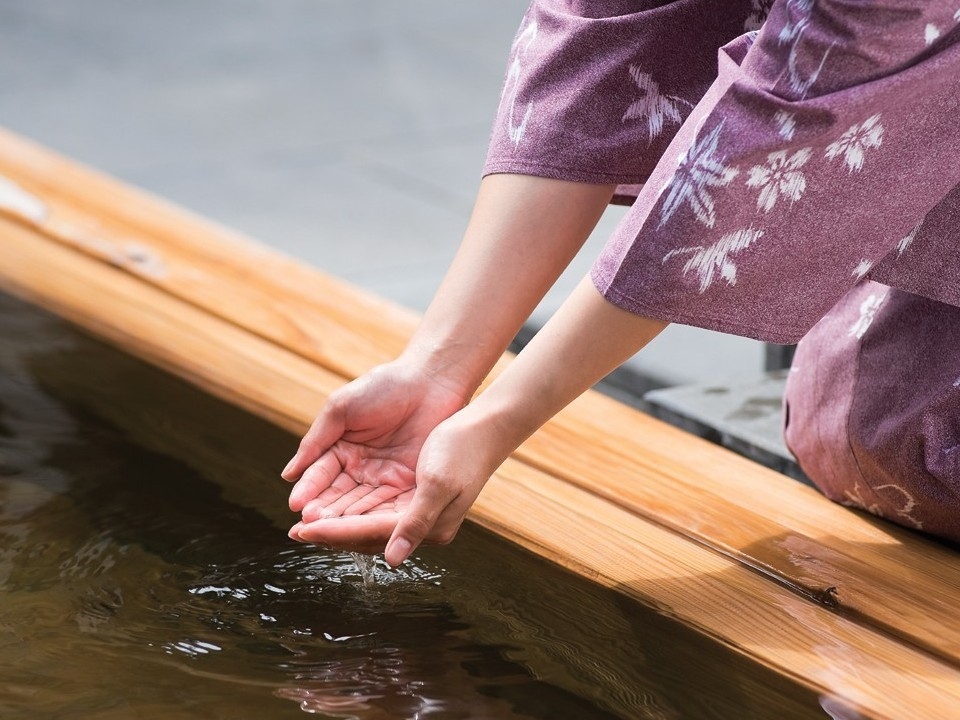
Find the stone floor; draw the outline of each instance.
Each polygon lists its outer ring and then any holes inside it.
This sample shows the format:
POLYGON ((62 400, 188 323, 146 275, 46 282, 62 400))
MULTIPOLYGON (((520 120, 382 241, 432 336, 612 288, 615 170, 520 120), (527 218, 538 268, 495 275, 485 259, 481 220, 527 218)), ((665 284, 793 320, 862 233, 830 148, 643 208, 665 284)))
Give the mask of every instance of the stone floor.
POLYGON ((644 409, 655 416, 715 442, 796 479, 809 482, 784 442, 782 431, 782 406, 787 370, 781 370, 740 382, 695 384, 651 390, 643 395, 644 409))

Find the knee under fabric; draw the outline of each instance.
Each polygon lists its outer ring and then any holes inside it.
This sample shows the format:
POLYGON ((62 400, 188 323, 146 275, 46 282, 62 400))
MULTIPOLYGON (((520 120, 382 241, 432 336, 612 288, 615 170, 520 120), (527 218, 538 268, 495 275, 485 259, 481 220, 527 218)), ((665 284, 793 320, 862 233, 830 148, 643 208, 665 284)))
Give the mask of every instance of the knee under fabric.
POLYGON ((787 384, 784 423, 786 443, 814 484, 832 500, 863 509, 897 523, 955 541, 960 541, 960 309, 869 281, 853 288, 799 343, 787 384))

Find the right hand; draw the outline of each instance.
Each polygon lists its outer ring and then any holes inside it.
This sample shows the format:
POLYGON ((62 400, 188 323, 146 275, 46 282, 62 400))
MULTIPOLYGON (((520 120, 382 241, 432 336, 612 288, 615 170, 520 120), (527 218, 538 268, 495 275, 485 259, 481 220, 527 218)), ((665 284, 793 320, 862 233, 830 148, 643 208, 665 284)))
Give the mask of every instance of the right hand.
POLYGON ((312 513, 304 511, 304 521, 295 526, 292 536, 299 540, 345 549, 371 553, 383 550, 386 561, 393 566, 400 564, 422 543, 445 544, 452 541, 486 482, 516 445, 496 432, 496 423, 491 423, 467 406, 442 422, 429 435, 421 449, 415 472, 415 487, 401 491, 394 497, 387 497, 374 491, 350 506, 345 515, 310 521, 312 513), (375 507, 367 507, 367 499, 378 497, 375 507))
POLYGON ((405 505, 416 485, 416 468, 422 446, 433 429, 465 404, 468 398, 422 370, 398 360, 376 368, 333 393, 302 440, 296 454, 281 474, 286 480, 295 482, 288 499, 291 510, 302 513, 302 522, 291 528, 291 536, 298 540, 297 528, 323 518, 342 518, 341 534, 333 533, 330 542, 338 548, 363 551, 380 550, 397 520, 388 512, 405 505))

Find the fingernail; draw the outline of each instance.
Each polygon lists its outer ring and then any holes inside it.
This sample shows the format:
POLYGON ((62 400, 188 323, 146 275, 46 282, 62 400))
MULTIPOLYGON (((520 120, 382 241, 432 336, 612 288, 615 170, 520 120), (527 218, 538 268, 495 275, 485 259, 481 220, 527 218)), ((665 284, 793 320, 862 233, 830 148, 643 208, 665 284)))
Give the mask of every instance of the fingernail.
POLYGON ((288 532, 288 536, 292 539, 300 541, 299 532, 300 528, 303 526, 303 522, 298 522, 290 528, 288 532))
POLYGON ((295 463, 297 456, 294 456, 288 463, 282 471, 281 476, 285 477, 291 470, 295 463))
POLYGON ((406 539, 401 537, 394 540, 386 549, 384 557, 388 564, 392 567, 396 567, 406 560, 411 551, 412 547, 411 543, 406 539))

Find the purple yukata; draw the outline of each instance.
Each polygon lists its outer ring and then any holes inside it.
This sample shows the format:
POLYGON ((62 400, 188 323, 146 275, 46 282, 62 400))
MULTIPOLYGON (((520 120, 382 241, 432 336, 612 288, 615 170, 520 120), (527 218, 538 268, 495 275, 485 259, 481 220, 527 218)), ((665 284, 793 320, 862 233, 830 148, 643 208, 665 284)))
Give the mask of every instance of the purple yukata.
POLYGON ((619 186, 614 201, 633 204, 591 269, 595 286, 611 303, 644 316, 780 343, 800 343, 787 386, 785 440, 808 475, 830 498, 924 531, 960 541, 960 162, 960 0, 534 0, 514 40, 484 173, 512 173, 619 186))

